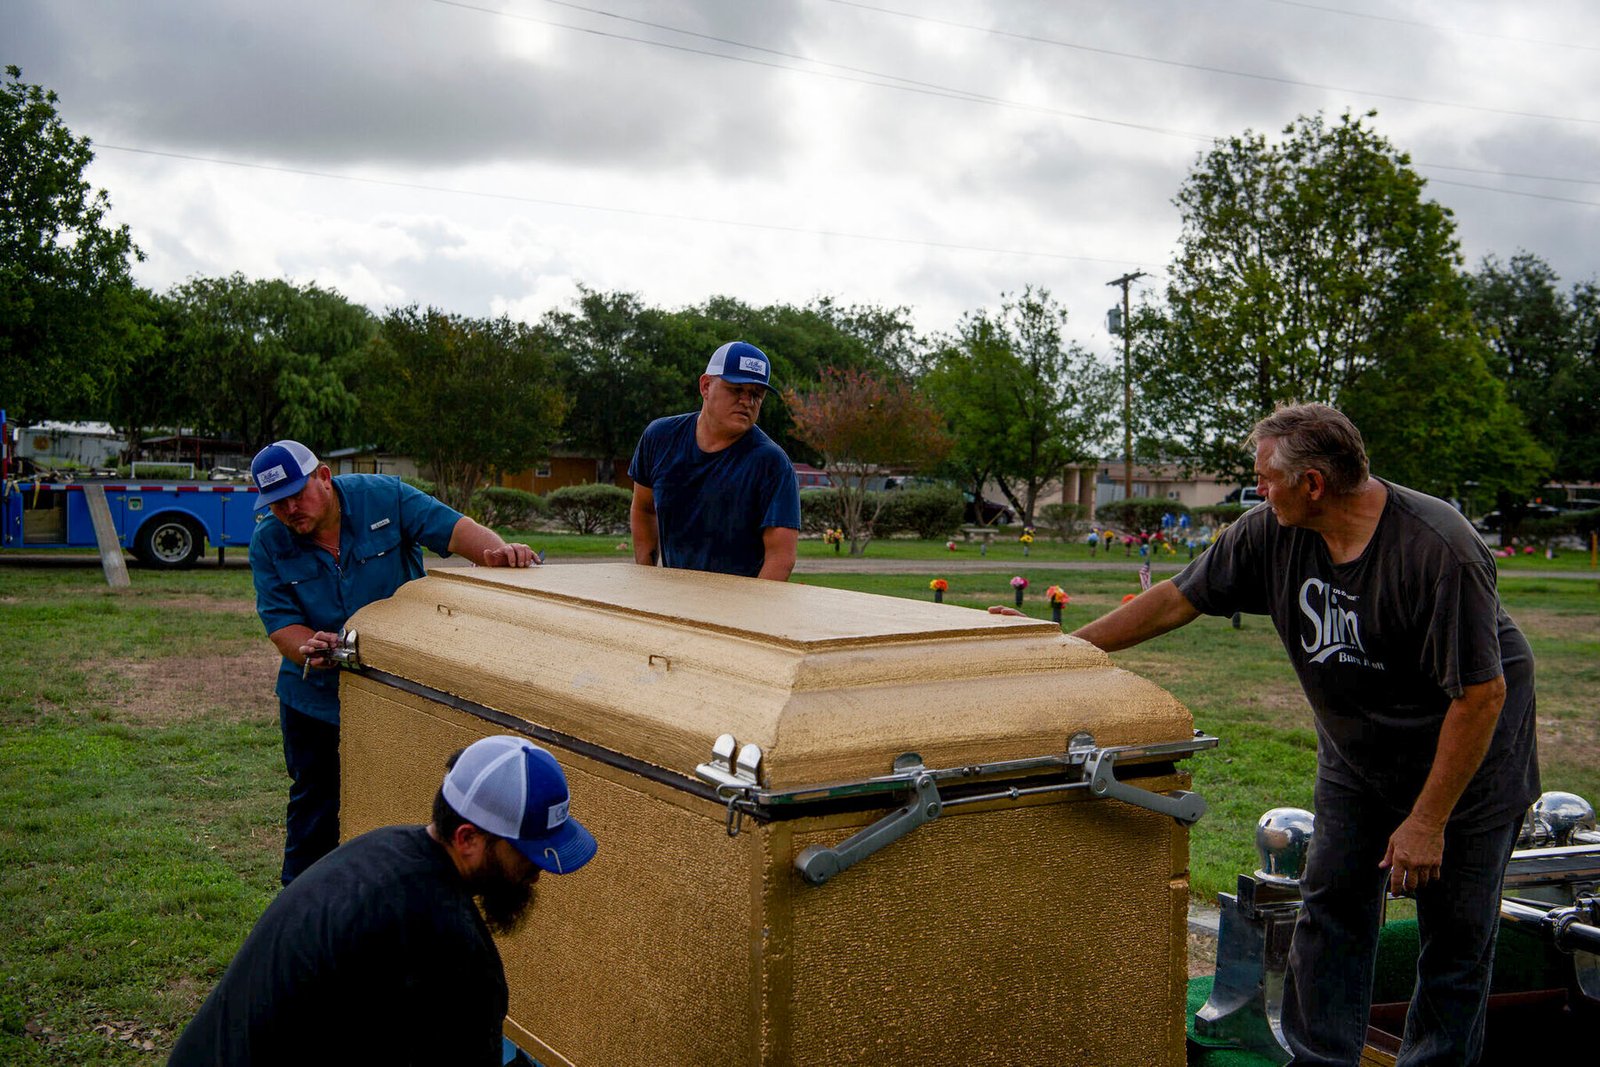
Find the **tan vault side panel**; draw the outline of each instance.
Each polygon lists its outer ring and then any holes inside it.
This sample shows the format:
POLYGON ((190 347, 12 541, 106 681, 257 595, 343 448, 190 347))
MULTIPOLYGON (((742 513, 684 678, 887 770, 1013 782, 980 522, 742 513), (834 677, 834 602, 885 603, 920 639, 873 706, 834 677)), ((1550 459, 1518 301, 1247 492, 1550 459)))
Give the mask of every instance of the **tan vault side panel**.
MULTIPOLYGON (((1187 871, 1173 868, 1173 838, 1187 838, 1187 830, 1152 812, 1079 796, 984 810, 961 809, 924 826, 822 887, 791 887, 792 913, 791 1003, 788 1056, 771 1062, 818 1064, 932 1063, 1179 1067, 1184 1063, 1183 999, 1169 996, 1174 982, 1186 980, 1186 914, 1174 914, 1174 894, 1187 895, 1187 871)), ((842 838, 838 830, 816 833, 795 827, 793 850, 842 838)), ((1186 788, 1188 777, 1181 775, 1139 783, 1154 789, 1186 788)))
MULTIPOLYGON (((577 875, 542 878, 526 926, 499 942, 511 992, 507 1031, 546 1064, 758 1063, 747 935, 757 923, 749 871, 758 866, 756 835, 727 838, 721 807, 653 785, 560 749, 551 750, 569 776, 573 811, 601 843, 596 858, 577 875)), ((448 754, 482 736, 508 731, 500 726, 348 674, 341 688, 342 835, 347 838, 397 820, 392 812, 414 812, 413 821, 425 822, 448 754)))

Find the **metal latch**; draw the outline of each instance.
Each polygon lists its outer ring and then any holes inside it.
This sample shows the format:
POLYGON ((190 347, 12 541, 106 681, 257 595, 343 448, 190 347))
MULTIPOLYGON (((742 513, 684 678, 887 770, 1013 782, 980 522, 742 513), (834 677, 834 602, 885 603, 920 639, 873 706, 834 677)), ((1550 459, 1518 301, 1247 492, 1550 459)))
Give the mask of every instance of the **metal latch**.
POLYGON ((730 733, 717 737, 711 761, 695 768, 698 778, 715 784, 728 805, 728 833, 736 836, 745 813, 764 820, 798 817, 819 803, 880 794, 909 794, 904 805, 833 847, 809 846, 796 857, 795 867, 805 881, 817 886, 921 825, 940 816, 947 807, 1079 789, 1088 790, 1094 797, 1115 799, 1165 815, 1187 827, 1200 819, 1208 808, 1203 798, 1194 792, 1156 793, 1116 779, 1114 768, 1119 759, 1126 761, 1182 758, 1217 745, 1218 738, 1196 731, 1191 740, 1100 748, 1087 732, 1072 736, 1064 753, 931 770, 915 752, 899 756, 889 775, 776 790, 762 788, 759 783, 761 751, 755 744, 739 747, 730 733), (995 791, 946 796, 939 791, 940 782, 971 783, 993 778, 1046 775, 1060 771, 1064 780, 1037 784, 1005 784, 995 791))
POLYGON ((934 776, 921 767, 918 759, 917 772, 912 780, 912 797, 905 805, 834 846, 808 846, 795 857, 794 866, 803 879, 811 885, 820 886, 837 874, 924 824, 935 819, 942 813, 943 803, 934 776))
POLYGON ((358 645, 358 632, 354 629, 342 629, 336 645, 326 651, 324 656, 339 666, 354 670, 359 670, 363 667, 360 659, 358 645))
POLYGON ((1158 793, 1130 785, 1114 778, 1114 766, 1119 753, 1114 749, 1092 749, 1086 762, 1084 774, 1089 783, 1089 790, 1095 797, 1109 797, 1168 816, 1184 826, 1192 826, 1207 812, 1207 803, 1197 792, 1179 790, 1169 794, 1158 793))

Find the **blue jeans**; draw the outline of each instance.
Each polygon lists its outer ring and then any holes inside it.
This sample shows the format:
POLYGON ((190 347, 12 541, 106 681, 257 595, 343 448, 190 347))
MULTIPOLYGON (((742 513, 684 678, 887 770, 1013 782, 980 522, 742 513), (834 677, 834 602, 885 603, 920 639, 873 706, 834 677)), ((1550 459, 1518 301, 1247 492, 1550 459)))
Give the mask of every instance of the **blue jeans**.
POLYGON ((287 810, 285 843, 281 880, 285 887, 313 863, 339 845, 339 726, 315 718, 280 702, 280 724, 284 743, 285 765, 291 781, 287 810))
MULTIPOLYGON (((1301 883, 1304 905, 1294 931, 1284 995, 1283 1030, 1297 1067, 1354 1067, 1359 1062, 1368 1024, 1387 871, 1378 869, 1390 835, 1406 815, 1380 804, 1369 794, 1317 781, 1315 832, 1301 883)), ((1504 871, 1515 843, 1520 819, 1486 830, 1464 831, 1447 826, 1441 876, 1416 895, 1420 947, 1417 977, 1396 1067, 1465 1067, 1476 1062, 1481 1050, 1504 871)))

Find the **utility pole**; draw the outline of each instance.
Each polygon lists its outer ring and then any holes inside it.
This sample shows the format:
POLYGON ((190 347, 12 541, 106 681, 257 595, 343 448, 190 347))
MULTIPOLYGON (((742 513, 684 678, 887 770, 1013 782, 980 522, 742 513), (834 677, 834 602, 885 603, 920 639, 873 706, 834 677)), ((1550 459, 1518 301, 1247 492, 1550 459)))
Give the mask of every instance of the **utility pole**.
POLYGON ((1124 499, 1132 499, 1132 467, 1131 402, 1132 398, 1130 336, 1131 332, 1130 287, 1133 282, 1148 275, 1141 271, 1134 271, 1109 282, 1107 286, 1121 286, 1122 300, 1120 327, 1123 343, 1123 368, 1124 390, 1123 418, 1124 426, 1124 499))

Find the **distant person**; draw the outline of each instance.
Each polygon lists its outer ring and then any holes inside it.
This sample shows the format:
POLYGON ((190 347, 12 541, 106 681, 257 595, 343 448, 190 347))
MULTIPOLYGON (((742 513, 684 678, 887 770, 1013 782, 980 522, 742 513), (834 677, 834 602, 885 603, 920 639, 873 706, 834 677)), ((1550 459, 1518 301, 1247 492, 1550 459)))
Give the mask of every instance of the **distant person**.
POLYGON ((1295 1065, 1354 1065, 1362 1058, 1384 892, 1415 896, 1422 945, 1398 1064, 1409 1066, 1476 1063, 1481 1051, 1503 876, 1525 811, 1540 792, 1535 742, 1534 664, 1530 646, 1498 601, 1495 560, 1459 512, 1443 501, 1371 476, 1360 432, 1343 414, 1323 404, 1285 406, 1256 425, 1250 437, 1264 503, 1238 520, 1184 571, 1074 633, 1108 652, 1126 648, 1210 614, 1225 617, 1239 611, 1270 615, 1313 709, 1318 738, 1314 836, 1300 883, 1303 906, 1293 934, 1281 1017, 1295 1065))
POLYGON ((770 390, 770 362, 759 348, 737 340, 720 346, 713 354, 698 384, 703 403, 699 411, 654 420, 644 431, 628 469, 634 484, 630 521, 636 562, 786 581, 795 563, 800 519, 799 494, 793 464, 781 448, 755 425, 764 399, 770 390))
POLYGON ((444 556, 455 552, 482 566, 526 567, 535 560, 530 547, 506 543, 497 534, 393 476, 360 474, 334 476, 307 447, 286 439, 263 448, 252 461, 251 475, 259 494, 257 507, 272 510, 254 529, 249 552, 259 615, 271 641, 283 655, 276 684, 287 771, 291 779, 282 878, 285 886, 339 842, 338 674, 326 656, 348 618, 365 605, 391 596, 403 584, 424 575, 422 547, 444 556))
POLYGON ((389 826, 360 835, 332 852, 275 897, 173 1049, 170 1067, 315 1064, 452 1065, 500 1067, 508 992, 502 961, 492 935, 514 932, 530 907, 540 873, 571 874, 595 856, 596 840, 570 813, 566 777, 552 755, 518 736, 485 737, 451 757, 427 826, 389 826))

